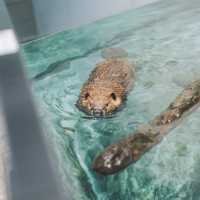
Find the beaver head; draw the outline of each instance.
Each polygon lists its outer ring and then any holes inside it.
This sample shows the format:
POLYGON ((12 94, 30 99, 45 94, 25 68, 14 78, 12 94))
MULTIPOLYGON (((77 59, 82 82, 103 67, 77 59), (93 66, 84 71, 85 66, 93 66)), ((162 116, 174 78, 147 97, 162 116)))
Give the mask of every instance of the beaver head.
POLYGON ((110 81, 108 82, 89 83, 88 85, 83 86, 77 105, 80 109, 88 114, 93 116, 96 117, 105 117, 110 115, 120 107, 122 103, 124 96, 124 91, 123 87, 119 84, 110 81))

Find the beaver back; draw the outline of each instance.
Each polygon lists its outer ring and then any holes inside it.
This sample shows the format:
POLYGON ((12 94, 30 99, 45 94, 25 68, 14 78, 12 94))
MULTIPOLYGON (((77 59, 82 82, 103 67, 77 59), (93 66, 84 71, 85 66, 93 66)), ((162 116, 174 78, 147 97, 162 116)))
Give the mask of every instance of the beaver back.
POLYGON ((106 83, 107 81, 119 84, 124 88, 125 92, 127 92, 132 88, 135 75, 135 70, 134 65, 127 61, 129 60, 126 59, 108 59, 96 65, 96 68, 92 71, 86 84, 87 85, 88 84, 101 82, 101 84, 106 83))

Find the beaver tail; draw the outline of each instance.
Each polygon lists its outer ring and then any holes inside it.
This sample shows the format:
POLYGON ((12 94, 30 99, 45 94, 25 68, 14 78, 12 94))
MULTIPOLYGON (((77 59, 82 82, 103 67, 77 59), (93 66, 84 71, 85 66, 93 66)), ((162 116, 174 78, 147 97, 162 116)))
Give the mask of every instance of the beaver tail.
POLYGON ((120 48, 106 48, 102 50, 101 55, 104 59, 120 58, 123 58, 128 57, 128 51, 127 53, 124 49, 120 48))

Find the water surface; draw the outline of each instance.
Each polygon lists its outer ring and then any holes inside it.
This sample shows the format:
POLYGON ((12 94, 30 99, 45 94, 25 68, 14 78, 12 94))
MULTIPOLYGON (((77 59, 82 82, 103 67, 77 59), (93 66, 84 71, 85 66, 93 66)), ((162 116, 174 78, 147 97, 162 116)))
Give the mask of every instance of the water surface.
POLYGON ((27 65, 27 72, 33 84, 33 90, 38 102, 38 108, 41 118, 44 122, 44 128, 46 135, 52 142, 58 158, 58 170, 64 186, 70 190, 75 200, 108 200, 112 199, 121 200, 200 200, 200 183, 199 179, 200 169, 200 134, 199 130, 200 124, 200 109, 193 114, 167 136, 163 142, 150 151, 139 161, 122 172, 113 176, 105 177, 95 174, 91 169, 91 164, 94 156, 109 144, 114 142, 134 131, 139 124, 145 123, 166 108, 168 105, 190 80, 200 78, 200 0, 169 0, 132 10, 76 29, 63 32, 53 35, 25 44, 23 49, 27 65), (101 49, 106 47, 121 47, 128 51, 130 61, 135 61, 137 68, 137 78, 134 90, 130 93, 124 109, 118 113, 114 118, 98 120, 87 119, 74 105, 78 97, 80 88, 95 65, 101 60, 101 49))

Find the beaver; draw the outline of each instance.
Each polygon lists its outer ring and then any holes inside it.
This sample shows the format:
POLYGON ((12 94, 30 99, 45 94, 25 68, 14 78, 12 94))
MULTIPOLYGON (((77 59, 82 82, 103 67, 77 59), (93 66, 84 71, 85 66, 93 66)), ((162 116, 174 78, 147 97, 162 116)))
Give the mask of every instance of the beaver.
POLYGON ((81 90, 79 97, 76 104, 79 109, 87 114, 91 116, 98 117, 106 117, 110 116, 115 112, 120 109, 128 93, 133 87, 135 75, 135 69, 134 64, 130 62, 127 58, 127 52, 120 48, 109 48, 102 51, 102 57, 106 59, 102 62, 97 64, 95 68, 91 73, 88 80, 84 84, 81 90))

